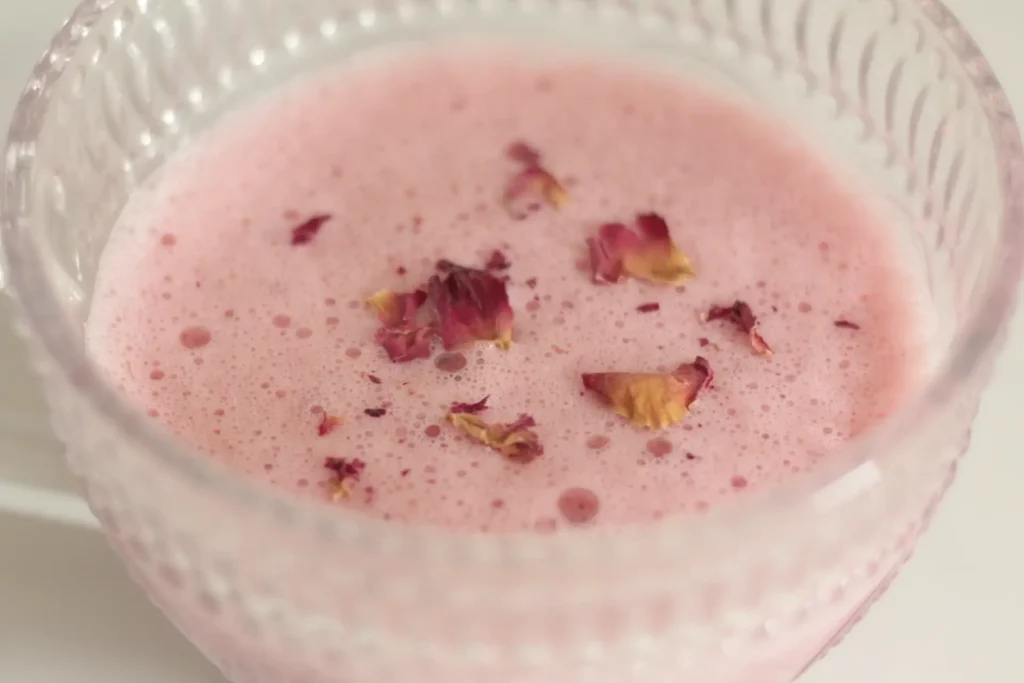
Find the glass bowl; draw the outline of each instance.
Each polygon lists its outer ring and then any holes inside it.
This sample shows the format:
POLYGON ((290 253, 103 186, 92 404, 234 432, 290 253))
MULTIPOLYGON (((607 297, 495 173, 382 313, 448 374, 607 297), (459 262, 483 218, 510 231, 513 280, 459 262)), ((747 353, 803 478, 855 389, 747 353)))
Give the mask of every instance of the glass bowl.
POLYGON ((88 0, 78 8, 33 73, 13 120, 4 160, 2 231, 6 276, 71 465, 111 543, 160 609, 236 683, 329 682, 602 682, 787 683, 840 638, 897 574, 953 477, 996 352, 1004 340, 1022 264, 1021 143, 1007 100, 977 47, 947 10, 933 0, 206 0, 88 0), (168 438, 106 382, 84 353, 83 330, 99 255, 125 201, 181 144, 223 114, 295 76, 391 41, 448 39, 469 34, 591 47, 666 62, 778 112, 812 135, 894 212, 931 287, 944 355, 926 392, 883 424, 830 459, 829 467, 698 517, 670 519, 649 526, 540 536, 463 534, 384 522, 287 499, 240 480, 168 438))

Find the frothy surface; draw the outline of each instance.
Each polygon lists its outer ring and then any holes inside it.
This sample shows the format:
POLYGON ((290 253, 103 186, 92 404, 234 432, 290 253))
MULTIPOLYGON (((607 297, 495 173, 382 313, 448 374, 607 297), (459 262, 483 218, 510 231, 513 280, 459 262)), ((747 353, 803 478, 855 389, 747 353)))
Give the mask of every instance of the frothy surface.
POLYGON ((245 475, 304 496, 328 500, 324 456, 360 457, 368 466, 355 496, 339 504, 394 519, 482 530, 552 529, 570 524, 574 504, 599 506, 590 524, 620 524, 694 512, 809 468, 892 409, 922 380, 921 321, 916 285, 903 272, 887 224, 791 131, 712 93, 673 77, 586 56, 545 55, 531 49, 464 46, 382 53, 301 82, 224 121, 171 161, 151 188, 132 199, 103 256, 86 337, 94 357, 130 397, 184 440, 245 475), (411 289, 427 279, 439 258, 479 267, 496 247, 511 259, 509 294, 516 313, 516 342, 508 352, 478 345, 457 359, 393 365, 372 339, 379 323, 362 302, 380 288, 411 289), (607 287, 590 283, 584 241, 600 225, 650 211, 662 214, 700 274, 682 289, 631 282, 607 287), (716 371, 715 389, 705 393, 683 425, 657 433, 637 429, 582 392, 580 372, 668 370, 704 354, 716 371), (507 421, 526 411, 537 419, 546 454, 524 467, 463 438, 443 418, 450 402, 475 400, 490 395, 488 419, 507 421), (520 138, 542 151, 546 165, 569 186, 570 200, 561 212, 545 209, 523 221, 511 220, 498 199, 517 168, 502 152, 520 138), (702 323, 700 312, 740 298, 751 304, 776 355, 769 361, 752 354, 742 335, 723 323, 702 323), (290 246, 291 227, 317 212, 333 214, 312 244, 290 246), (320 410, 345 417, 345 424, 327 436, 317 436, 320 410), (834 326, 838 318, 857 322, 859 331, 834 326), (638 304, 659 302, 658 312, 639 313, 638 304), (387 414, 371 418, 364 409, 384 407, 387 414))

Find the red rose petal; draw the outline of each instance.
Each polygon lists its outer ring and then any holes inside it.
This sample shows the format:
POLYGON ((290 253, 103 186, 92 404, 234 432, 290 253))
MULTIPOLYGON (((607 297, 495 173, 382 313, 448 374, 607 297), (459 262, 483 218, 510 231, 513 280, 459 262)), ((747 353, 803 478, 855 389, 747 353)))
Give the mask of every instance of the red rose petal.
POLYGON ((392 362, 399 363, 409 362, 418 359, 431 358, 431 341, 435 333, 430 325, 415 325, 390 328, 382 328, 378 330, 375 336, 376 341, 384 348, 392 362))
POLYGON ((556 209, 560 209, 566 203, 568 196, 566 190, 553 175, 541 166, 541 156, 535 149, 523 142, 515 142, 508 147, 506 154, 509 158, 521 164, 524 168, 512 178, 505 190, 502 202, 510 216, 517 220, 525 219, 530 213, 538 212, 545 203, 556 209))
POLYGON ((311 217, 293 228, 291 234, 291 244, 294 246, 304 245, 312 241, 320 231, 324 225, 333 217, 329 214, 319 214, 311 217))
POLYGON ((427 299, 427 292, 421 288, 409 293, 397 293, 390 290, 382 290, 369 297, 366 301, 376 310, 380 322, 387 327, 396 327, 406 325, 414 320, 418 311, 427 299))
POLYGON ((696 400, 698 392, 714 386, 714 372, 708 360, 702 356, 696 356, 693 363, 686 364, 682 364, 673 372, 673 376, 681 382, 695 388, 691 403, 696 400))
POLYGON ((318 426, 318 435, 322 437, 327 435, 343 424, 342 418, 336 416, 330 415, 326 411, 321 414, 321 420, 318 426))
POLYGON ((588 244, 592 277, 596 283, 616 283, 623 277, 624 273, 622 254, 631 249, 635 249, 639 239, 625 225, 618 223, 611 223, 600 226, 598 237, 588 239, 588 244))
POLYGON ((369 416, 374 418, 378 418, 386 415, 387 411, 385 408, 369 408, 364 410, 364 413, 369 416))
POLYGON ((521 220, 539 211, 545 203, 558 210, 567 202, 567 193, 554 176, 542 168, 536 167, 530 167, 519 172, 512 180, 506 189, 503 199, 503 205, 511 217, 517 220, 521 220))
POLYGON ((636 310, 641 313, 656 312, 660 310, 660 304, 655 302, 638 305, 636 310))
POLYGON ((510 159, 528 166, 535 166, 539 164, 541 158, 539 152, 531 146, 521 141, 517 141, 510 144, 506 151, 506 156, 510 159))
POLYGON ((637 227, 647 241, 659 244, 667 244, 671 243, 671 238, 669 229, 666 221, 659 214, 653 213, 637 214, 636 221, 637 227))
POLYGON ((511 263, 503 252, 499 250, 494 250, 484 267, 488 270, 494 270, 498 271, 505 270, 511 267, 511 263))
POLYGON ((423 288, 407 293, 397 293, 390 290, 381 290, 366 300, 377 312, 378 318, 384 326, 378 330, 375 336, 376 341, 383 346, 392 362, 399 363, 431 357, 431 341, 435 333, 432 324, 416 318, 427 299, 427 293, 423 288))
POLYGON ((353 484, 359 481, 366 466, 364 462, 358 459, 349 460, 344 458, 326 457, 324 463, 324 467, 332 472, 333 476, 331 482, 334 489, 333 495, 335 499, 347 498, 351 493, 353 484))
POLYGON ((330 470, 340 477, 358 479, 366 466, 364 462, 358 459, 349 460, 344 458, 332 457, 326 457, 324 463, 324 467, 330 470))
POLYGON ((495 343, 499 348, 507 349, 511 344, 514 315, 508 299, 506 284, 486 271, 461 267, 452 263, 445 276, 433 276, 428 283, 428 299, 436 317, 438 333, 446 350, 455 350, 466 344, 479 341, 495 343))
POLYGON ((488 423, 474 413, 449 411, 447 418, 449 422, 475 440, 500 453, 513 462, 524 464, 531 462, 542 455, 544 451, 538 436, 532 429, 537 424, 532 417, 524 414, 512 423, 488 423))
POLYGON ((596 284, 614 283, 627 276, 657 284, 679 284, 695 274, 688 258, 672 241, 667 224, 661 216, 651 213, 638 215, 635 220, 638 233, 619 223, 606 223, 599 228, 597 236, 587 240, 592 278, 596 284))
POLYGON ((682 364, 673 373, 586 373, 582 375, 584 387, 597 395, 616 412, 639 426, 655 429, 660 429, 680 423, 689 413, 690 409, 702 390, 710 387, 713 381, 713 372, 707 360, 699 355, 693 363, 682 364))
POLYGON ((476 403, 453 403, 450 408, 450 412, 454 413, 473 414, 479 413, 487 409, 487 403, 490 396, 486 396, 476 403))
POLYGON ((747 335, 752 349, 759 355, 771 358, 772 350, 760 334, 758 330, 758 322, 749 305, 742 301, 737 300, 731 307, 714 306, 704 315, 705 321, 726 320, 730 322, 747 335))
POLYGON ((861 326, 858 324, 848 320, 843 319, 839 319, 834 322, 834 326, 838 328, 854 330, 860 330, 861 326))

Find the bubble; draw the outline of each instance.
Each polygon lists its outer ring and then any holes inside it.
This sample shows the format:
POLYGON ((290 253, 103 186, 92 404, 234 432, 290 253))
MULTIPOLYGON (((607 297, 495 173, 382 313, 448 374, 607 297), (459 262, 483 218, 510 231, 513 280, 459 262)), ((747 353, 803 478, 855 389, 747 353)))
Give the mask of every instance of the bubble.
POLYGON ((663 437, 657 437, 648 441, 646 445, 647 451, 659 459, 671 453, 673 449, 673 444, 667 439, 663 437))
POLYGON ((206 327, 198 326, 191 326, 182 330, 179 336, 180 343, 187 349, 194 349, 201 348, 209 344, 212 339, 212 334, 206 327))
POLYGON ((288 328, 291 324, 291 320, 290 316, 283 314, 278 314, 273 316, 272 323, 275 327, 283 329, 288 328))
POLYGON ((464 354, 457 352, 451 353, 443 353, 437 356, 434 363, 437 368, 442 371, 451 373, 459 371, 465 368, 468 362, 464 354))
POLYGON ((600 500, 595 492, 587 488, 575 487, 564 490, 560 495, 557 504, 559 510, 562 515, 570 524, 577 525, 585 524, 593 520, 597 515, 600 509, 600 500))

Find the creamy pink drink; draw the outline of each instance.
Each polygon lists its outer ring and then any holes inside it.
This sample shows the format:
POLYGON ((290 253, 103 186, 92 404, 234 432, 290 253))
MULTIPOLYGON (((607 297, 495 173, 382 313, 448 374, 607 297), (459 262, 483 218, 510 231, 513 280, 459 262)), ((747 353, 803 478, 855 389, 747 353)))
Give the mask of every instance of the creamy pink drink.
MULTIPOLYGON (((91 354, 130 398, 180 438, 244 476, 336 508, 338 514, 366 513, 404 524, 433 525, 469 532, 574 533, 577 528, 642 524, 670 515, 695 515, 816 466, 907 398, 924 379, 924 324, 918 283, 901 269, 900 251, 885 220, 794 132, 724 97, 656 70, 599 59, 469 45, 384 51, 289 87, 227 119, 175 157, 152 185, 132 199, 104 252, 87 331, 91 354), (445 349, 441 333, 425 332, 428 357, 394 363, 378 338, 384 323, 367 299, 383 289, 406 294, 451 275, 441 260, 476 269, 504 285, 515 320, 509 349, 486 341, 445 349), (695 274, 666 285, 627 273, 615 282, 596 282, 587 242, 614 222, 638 234, 640 214, 661 216, 695 274), (583 386, 584 373, 642 373, 664 377, 702 357, 714 372, 713 381, 686 385, 696 399, 679 423, 648 430, 615 411, 623 405, 583 386), (474 415, 493 426, 530 416, 540 457, 515 458, 452 423, 450 406, 487 398, 487 409, 474 415), (544 169, 565 195, 543 194, 555 185, 531 185, 535 200, 511 206, 504 193, 530 169, 544 169), (767 354, 734 314, 736 301, 757 318, 767 354), (366 465, 351 477, 324 466, 330 457, 366 465), (541 154, 536 164, 508 150, 519 141, 541 154), (723 319, 707 316, 717 306, 731 309, 723 319)), ((730 661, 697 683, 773 683, 790 680, 835 633, 872 587, 866 587, 817 617, 794 640, 776 642, 753 661, 730 661)), ((435 300, 420 303, 416 324, 429 325, 435 300)), ((268 664, 287 672, 302 667, 283 658, 268 664)))

